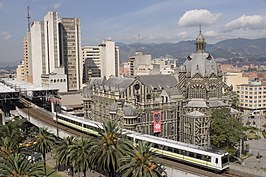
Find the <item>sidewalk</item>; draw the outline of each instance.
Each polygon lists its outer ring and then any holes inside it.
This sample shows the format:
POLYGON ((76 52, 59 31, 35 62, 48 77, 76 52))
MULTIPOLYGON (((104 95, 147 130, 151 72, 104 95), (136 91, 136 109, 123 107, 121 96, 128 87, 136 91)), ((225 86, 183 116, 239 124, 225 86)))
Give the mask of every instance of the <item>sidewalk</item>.
MULTIPOLYGON (((48 153, 47 156, 47 164, 48 164, 53 167, 55 168, 56 166, 56 160, 52 157, 50 153, 48 153)), ((93 171, 88 170, 86 174, 87 177, 105 177, 105 176, 92 170, 93 171)), ((63 177, 72 177, 69 175, 67 175, 67 169, 65 169, 62 171, 61 172, 61 168, 57 173, 58 173, 63 177)), ((83 177, 83 173, 77 173, 73 176, 76 177, 83 177)))

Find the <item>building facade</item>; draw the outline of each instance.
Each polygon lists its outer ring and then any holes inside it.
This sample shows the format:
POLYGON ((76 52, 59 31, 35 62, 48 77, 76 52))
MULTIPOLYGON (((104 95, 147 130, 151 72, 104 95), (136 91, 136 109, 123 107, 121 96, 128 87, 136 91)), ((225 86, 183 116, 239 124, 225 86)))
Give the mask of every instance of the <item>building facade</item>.
POLYGON ((24 41, 24 54, 25 66, 28 66, 29 70, 26 74, 30 76, 33 84, 40 86, 54 87, 58 83, 58 88, 62 88, 62 85, 66 85, 66 88, 60 89, 60 92, 67 91, 76 91, 81 90, 82 86, 83 67, 82 58, 81 48, 80 31, 80 22, 79 18, 60 18, 58 12, 48 12, 43 21, 34 21, 31 25, 30 31, 26 33, 28 37, 24 41), (64 84, 56 82, 57 83, 52 82, 52 85, 49 85, 50 81, 55 77, 60 80, 65 78, 67 78, 64 84), (54 76, 58 73, 58 77, 54 76), (48 83, 47 78, 50 78, 48 83), (62 72, 61 73, 63 67, 63 74, 62 72), (61 76, 64 74, 66 76, 61 76))
POLYGON ((85 81, 88 79, 88 72, 91 72, 93 78, 94 77, 108 78, 111 76, 119 77, 119 47, 115 46, 115 42, 111 41, 111 39, 105 39, 107 40, 103 40, 101 44, 97 46, 86 46, 82 47, 83 60, 84 66, 84 73, 83 77, 85 81))
MULTIPOLYGON (((107 119, 117 119, 125 128, 143 133, 175 140, 206 147, 210 146, 210 118, 212 110, 223 108, 230 108, 228 100, 223 95, 222 90, 231 91, 232 88, 226 85, 223 81, 222 73, 213 57, 205 51, 206 43, 200 31, 195 43, 196 49, 194 53, 188 56, 184 64, 179 67, 178 76, 171 74, 164 75, 160 74, 156 75, 144 75, 132 77, 112 77, 107 80, 97 79, 90 79, 87 87, 85 87, 83 97, 86 118, 101 122, 107 119)), ((134 67, 134 61, 132 60, 132 70, 134 67)))
POLYGON ((239 105, 245 114, 254 115, 261 115, 265 113, 266 111, 266 85, 261 83, 261 81, 257 80, 253 80, 255 81, 252 81, 247 84, 241 84, 236 86, 236 91, 239 96, 240 105, 239 105))
POLYGON ((32 66, 31 51, 32 51, 31 48, 31 36, 29 30, 25 35, 23 41, 24 58, 24 73, 25 71, 24 77, 25 77, 24 81, 32 83, 32 66))

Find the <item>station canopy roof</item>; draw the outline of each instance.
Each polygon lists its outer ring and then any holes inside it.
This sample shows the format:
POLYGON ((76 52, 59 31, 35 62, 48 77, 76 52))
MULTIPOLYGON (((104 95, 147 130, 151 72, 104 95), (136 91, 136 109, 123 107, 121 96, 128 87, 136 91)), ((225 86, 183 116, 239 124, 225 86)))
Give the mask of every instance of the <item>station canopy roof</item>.
POLYGON ((0 83, 0 101, 7 100, 19 99, 19 91, 15 91, 17 90, 11 88, 7 86, 2 83, 0 83))
POLYGON ((22 81, 20 81, 12 79, 8 79, 4 78, 6 79, 1 79, 1 83, 13 90, 19 92, 20 92, 20 94, 27 97, 31 99, 34 98, 52 96, 56 96, 58 93, 58 89, 52 88, 47 88, 34 85, 33 84, 22 81))

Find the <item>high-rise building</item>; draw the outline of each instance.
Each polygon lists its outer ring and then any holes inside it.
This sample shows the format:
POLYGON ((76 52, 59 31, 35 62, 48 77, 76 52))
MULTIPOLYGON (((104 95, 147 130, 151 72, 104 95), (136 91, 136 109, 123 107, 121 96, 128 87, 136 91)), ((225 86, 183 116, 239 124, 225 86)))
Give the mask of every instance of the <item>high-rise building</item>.
POLYGON ((31 57, 31 37, 30 32, 26 32, 26 33, 23 40, 24 56, 24 73, 25 71, 24 77, 24 81, 32 83, 32 65, 31 60, 32 62, 31 57))
POLYGON ((58 87, 60 92, 73 91, 81 90, 82 86, 82 74, 83 70, 82 63, 81 42, 80 37, 80 22, 79 18, 59 18, 59 14, 56 12, 50 12, 44 17, 44 21, 34 21, 31 26, 30 32, 26 32, 28 37, 24 39, 24 51, 26 51, 24 57, 26 67, 28 66, 29 70, 26 74, 32 77, 33 84, 54 88, 58 87))
POLYGON ((41 75, 46 72, 45 67, 45 54, 44 35, 44 23, 39 21, 34 21, 31 26, 31 39, 32 46, 31 44, 31 49, 32 67, 32 76, 33 84, 40 86, 42 85, 41 75))
POLYGON ((68 82, 68 90, 71 91, 80 90, 82 87, 82 74, 83 70, 82 57, 81 45, 80 32, 80 19, 78 18, 61 18, 58 23, 59 29, 59 59, 60 57, 59 63, 55 63, 59 66, 64 66, 65 72, 67 76, 68 82))
POLYGON ((111 76, 115 76, 118 77, 119 73, 119 49, 116 45, 115 47, 115 42, 114 42, 109 39, 105 40, 103 40, 103 41, 100 45, 96 46, 86 46, 82 47, 84 66, 84 79, 87 80, 88 72, 91 72, 92 77, 106 77, 107 79, 111 76))

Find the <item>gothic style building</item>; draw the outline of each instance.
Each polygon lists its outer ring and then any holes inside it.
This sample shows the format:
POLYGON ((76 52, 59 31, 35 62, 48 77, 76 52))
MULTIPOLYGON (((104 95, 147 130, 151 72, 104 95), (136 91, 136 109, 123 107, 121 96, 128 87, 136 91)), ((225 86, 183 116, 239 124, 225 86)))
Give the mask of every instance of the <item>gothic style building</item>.
POLYGON ((171 75, 149 75, 133 77, 112 77, 107 80, 91 78, 89 81, 88 86, 84 88, 84 102, 85 116, 90 119, 101 122, 107 119, 111 119, 118 120, 124 128, 144 133, 176 140, 201 146, 210 146, 210 116, 211 110, 224 107, 229 107, 228 101, 223 99, 222 92, 223 89, 227 90, 231 89, 222 80, 222 74, 216 62, 212 56, 205 51, 206 42, 200 31, 195 43, 196 47, 196 51, 192 54, 188 56, 186 61, 179 69, 177 76, 171 75))

